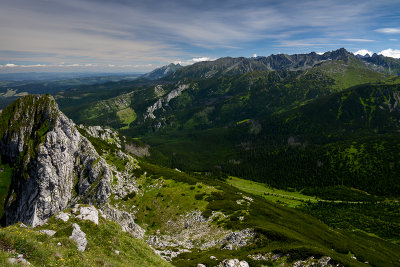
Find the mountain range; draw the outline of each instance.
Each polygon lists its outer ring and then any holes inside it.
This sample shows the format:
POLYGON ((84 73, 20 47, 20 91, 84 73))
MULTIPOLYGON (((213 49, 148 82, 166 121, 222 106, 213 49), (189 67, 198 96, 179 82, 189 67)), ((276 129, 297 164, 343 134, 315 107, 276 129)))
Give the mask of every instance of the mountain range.
POLYGON ((390 58, 375 54, 366 57, 353 54, 342 48, 337 50, 320 54, 314 52, 307 54, 295 54, 291 55, 283 54, 271 55, 267 57, 260 56, 251 58, 246 58, 242 57, 236 58, 226 57, 211 61, 205 61, 196 63, 182 68, 180 65, 171 64, 154 70, 142 76, 143 78, 158 79, 166 77, 170 80, 174 80, 186 78, 195 79, 201 79, 222 76, 238 75, 255 71, 269 71, 290 70, 288 71, 305 70, 311 68, 318 64, 331 60, 336 61, 340 60, 346 62, 350 60, 358 60, 365 63, 366 67, 386 73, 399 75, 400 71, 400 62, 398 59, 390 58))
POLYGON ((171 64, 155 70, 136 79, 83 85, 54 92, 50 95, 25 95, 3 109, 0 118, 0 202, 3 228, 0 228, 0 263, 8 264, 13 249, 34 265, 56 265, 64 259, 66 266, 168 266, 172 264, 176 266, 398 266, 400 258, 399 184, 400 160, 398 133, 400 129, 400 60, 377 55, 361 57, 341 49, 323 54, 274 55, 254 58, 222 58, 186 66, 171 64))

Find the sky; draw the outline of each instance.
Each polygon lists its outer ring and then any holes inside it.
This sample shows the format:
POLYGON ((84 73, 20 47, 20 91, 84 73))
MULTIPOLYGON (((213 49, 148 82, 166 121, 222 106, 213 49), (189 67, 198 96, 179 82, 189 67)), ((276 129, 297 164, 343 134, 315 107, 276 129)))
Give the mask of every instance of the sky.
POLYGON ((8 72, 55 71, 130 72, 145 72, 170 63, 178 63, 185 65, 226 56, 237 57, 267 56, 271 54, 284 53, 288 54, 331 51, 343 47, 351 52, 360 54, 371 53, 378 53, 400 59, 400 0, 321 0, 317 1, 301 0, 258 1, 254 0, 148 0, 144 1, 126 0, 0 0, 0 73, 8 72))

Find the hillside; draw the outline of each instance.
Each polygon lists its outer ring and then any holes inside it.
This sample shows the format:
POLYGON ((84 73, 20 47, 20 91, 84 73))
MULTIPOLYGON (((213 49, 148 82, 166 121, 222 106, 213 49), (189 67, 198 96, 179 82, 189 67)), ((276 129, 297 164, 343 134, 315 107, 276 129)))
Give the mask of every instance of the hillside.
MULTIPOLYGON (((50 96, 27 96, 8 107, 2 115, 2 161, 13 168, 12 179, 6 203, 13 202, 15 214, 6 205, 5 222, 11 224, 15 216, 26 218, 25 223, 32 227, 13 225, 0 230, 0 237, 5 247, 23 254, 26 259, 35 264, 63 261, 70 264, 86 266, 92 264, 118 264, 125 265, 119 257, 136 265, 159 265, 162 261, 155 256, 142 241, 133 238, 142 238, 163 257, 178 266, 194 265, 198 263, 217 264, 225 259, 238 259, 255 265, 273 263, 293 263, 303 260, 310 262, 326 261, 355 267, 365 261, 375 265, 395 264, 400 251, 398 246, 378 238, 368 236, 360 232, 353 233, 346 230, 333 229, 301 211, 272 203, 259 196, 236 189, 213 176, 190 174, 136 160, 124 152, 122 148, 136 146, 114 132, 100 127, 85 127, 77 128, 61 114, 50 96), (68 197, 68 187, 62 187, 61 182, 67 175, 47 175, 51 163, 55 169, 69 163, 69 153, 74 149, 73 142, 83 142, 83 151, 74 154, 87 169, 76 177, 78 189, 75 196, 68 197), (32 139, 24 139, 28 153, 14 153, 6 138, 19 128, 21 133, 31 132, 32 139), (69 237, 75 231, 85 233, 84 251, 75 251, 75 244, 69 237), (37 189, 33 180, 42 183, 49 178, 53 186, 51 203, 45 195, 47 189, 39 184, 37 189), (27 204, 20 193, 27 190, 38 190, 38 195, 27 204), (24 111, 37 114, 34 120, 15 122, 18 117, 25 118, 24 111), (33 217, 41 219, 30 220, 29 216, 32 205, 37 205, 33 217), (131 222, 127 224, 127 216, 134 217, 137 227, 131 222), (58 147, 64 150, 64 159, 57 155, 58 147), (80 189, 88 177, 89 189, 80 189), (95 164, 100 164, 103 171, 97 174, 95 164), (85 158, 93 158, 92 164, 81 162, 85 158), (140 256, 128 255, 133 250, 138 251, 140 256), (113 175, 112 182, 107 177, 109 169, 113 175), (58 196, 57 190, 68 202, 63 202, 58 196), (47 147, 49 157, 45 156, 43 148, 47 147), (55 232, 44 231, 41 235, 39 230, 51 230, 55 232), (107 244, 99 240, 111 240, 107 244), (42 125, 49 125, 43 131, 42 125), (113 224, 109 219, 115 220, 117 224, 113 224), (356 255, 356 260, 348 255, 356 255), (49 140, 54 145, 48 146, 49 140), (44 250, 46 243, 49 249, 44 250), (40 163, 34 163, 33 158, 40 163)), ((62 171, 79 170, 78 164, 62 171)), ((13 253, 2 251, 3 259, 13 253)))
POLYGON ((138 137, 150 146, 150 160, 155 163, 188 171, 219 172, 265 182, 276 187, 284 188, 291 187, 299 190, 310 187, 345 185, 357 188, 375 194, 396 196, 399 192, 397 187, 391 185, 395 180, 398 157, 391 149, 397 142, 395 136, 398 130, 398 78, 378 71, 378 65, 372 65, 344 50, 340 49, 320 55, 314 53, 305 55, 283 55, 252 59, 238 58, 225 58, 211 62, 202 62, 179 69, 170 76, 151 85, 130 88, 117 87, 122 94, 111 97, 104 94, 104 100, 98 101, 91 99, 89 91, 73 92, 74 101, 67 91, 55 97, 64 111, 79 123, 108 125, 131 137, 138 137), (229 74, 231 64, 250 64, 254 61, 283 70, 258 71, 243 69, 244 74, 229 74), (200 79, 202 71, 210 68, 221 69, 221 73, 212 78, 200 79), (355 153, 364 160, 357 160, 357 167, 346 162, 355 153), (367 175, 372 171, 381 179, 377 187, 367 175), (176 82, 172 76, 184 71, 189 77, 176 82), (372 157, 378 157, 378 162, 389 162, 383 171, 383 165, 377 170, 372 157), (339 174, 335 170, 339 166, 347 166, 339 168, 339 174))
POLYGON ((6 225, 22 219, 28 226, 16 224, 0 229, 2 249, 0 260, 4 262, 17 253, 23 254, 23 258, 35 265, 52 264, 83 266, 95 265, 132 266, 168 266, 167 262, 155 255, 148 246, 154 247, 156 253, 176 266, 191 266, 200 263, 212 266, 234 258, 251 265, 276 264, 295 265, 302 261, 310 263, 326 262, 348 266, 361 266, 365 261, 378 266, 392 265, 397 263, 400 250, 398 246, 379 238, 370 236, 360 231, 334 229, 302 211, 268 201, 262 195, 232 187, 221 177, 202 174, 191 174, 158 166, 132 157, 126 150, 137 150, 139 145, 133 140, 120 136, 114 131, 100 127, 77 127, 60 112, 51 96, 26 96, 5 109, 0 118, 2 122, 1 135, 2 165, 12 167, 12 173, 2 172, 2 179, 12 179, 8 190, 4 218, 6 225), (36 191, 28 202, 24 202, 26 190, 36 191), (62 180, 71 178, 77 181, 75 188, 62 180), (34 120, 25 120, 27 112, 35 115, 34 120), (51 185, 50 198, 47 197, 47 181, 51 185), (14 142, 6 140, 19 140, 19 146, 9 146, 14 142), (16 147, 22 148, 22 153, 13 152, 16 147), (75 142, 82 144, 75 153, 75 142), (57 172, 70 172, 72 176, 61 174, 57 172), (16 133, 22 138, 15 139, 16 133), (59 170, 52 174, 52 170, 59 170))

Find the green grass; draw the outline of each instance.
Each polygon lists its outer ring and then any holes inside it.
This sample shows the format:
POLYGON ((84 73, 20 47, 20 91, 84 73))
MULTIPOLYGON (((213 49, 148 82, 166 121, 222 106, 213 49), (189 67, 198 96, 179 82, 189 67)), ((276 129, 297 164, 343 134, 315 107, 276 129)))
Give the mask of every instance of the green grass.
POLYGON ((289 207, 296 207, 302 205, 306 202, 316 202, 320 200, 315 197, 304 195, 299 192, 295 191, 292 192, 274 188, 268 186, 264 184, 231 176, 225 181, 229 184, 239 189, 252 194, 261 196, 266 199, 270 201, 279 203, 285 205, 289 207))
POLYGON ((246 255, 258 253, 288 253, 292 256, 285 260, 289 262, 310 257, 326 255, 347 266, 362 266, 361 262, 351 259, 348 255, 349 251, 362 261, 367 261, 377 266, 383 266, 392 265, 397 261, 400 254, 400 247, 391 243, 362 232, 354 232, 331 228, 317 219, 299 210, 265 200, 264 191, 279 193, 285 196, 279 196, 281 203, 288 200, 287 205, 291 205, 290 198, 317 199, 305 196, 298 192, 278 191, 256 183, 236 178, 228 179, 228 183, 236 183, 241 189, 230 185, 211 176, 202 176, 198 174, 190 174, 146 163, 140 161, 141 169, 137 171, 143 174, 138 180, 140 190, 137 195, 125 201, 120 202, 120 207, 130 208, 134 204, 138 208, 137 217, 137 222, 147 229, 150 235, 160 230, 161 235, 171 230, 166 227, 166 221, 170 220, 175 221, 182 215, 191 210, 203 210, 203 216, 208 217, 215 211, 222 212, 229 217, 212 222, 219 228, 238 230, 248 228, 254 228, 259 238, 256 244, 234 251, 214 249, 203 251, 192 250, 192 252, 181 254, 171 262, 177 266, 190 266, 199 263, 212 264, 209 258, 212 254, 219 259, 232 258, 238 258, 242 260, 251 261, 246 255), (242 200, 245 195, 254 199, 248 204, 238 204, 238 200, 242 200), (244 216, 244 221, 239 220, 239 216, 244 216))
POLYGON ((134 121, 136 120, 137 116, 134 110, 133 109, 128 107, 129 108, 127 108, 117 111, 117 113, 116 113, 121 123, 127 125, 123 127, 120 129, 128 129, 130 124, 134 121))
POLYGON ((134 197, 126 201, 118 201, 120 206, 131 207, 135 205, 138 211, 136 214, 136 222, 148 231, 148 234, 153 232, 159 228, 162 232, 168 231, 167 222, 175 218, 175 219, 189 211, 196 210, 205 210, 208 203, 204 199, 217 189, 200 183, 193 185, 185 183, 179 182, 169 179, 160 178, 156 179, 149 177, 143 175, 138 181, 141 186, 140 192, 134 197))
POLYGON ((335 80, 335 84, 332 88, 336 91, 340 91, 347 88, 360 84, 369 83, 374 83, 381 80, 385 79, 387 77, 385 75, 367 68, 361 63, 352 59, 347 62, 337 61, 331 61, 325 62, 310 71, 320 71, 331 77, 335 80))
POLYGON ((0 228, 0 243, 3 251, 0 255, 0 264, 4 258, 23 254, 25 259, 36 266, 126 266, 172 266, 156 255, 154 251, 142 240, 133 238, 130 234, 123 232, 120 226, 113 222, 107 221, 100 216, 98 226, 89 221, 83 221, 73 218, 66 222, 60 220, 50 219, 49 224, 34 229, 21 227, 18 225, 14 225, 4 228, 0 228), (88 244, 84 253, 77 250, 76 243, 69 238, 72 230, 71 225, 75 222, 80 226, 82 231, 86 233, 88 244), (52 237, 37 232, 40 229, 52 229, 56 231, 56 235, 52 237), (15 251, 15 253, 7 253, 4 248, 8 248, 15 251), (118 256, 114 251, 116 250, 121 251, 118 256), (59 241, 62 246, 56 246, 59 241))
POLYGON ((195 252, 182 254, 172 262, 178 266, 185 266, 199 262, 209 262, 208 258, 213 255, 220 259, 231 257, 248 260, 247 255, 254 253, 278 252, 291 255, 286 261, 292 262, 298 259, 304 259, 310 256, 319 256, 326 255, 347 266, 362 266, 362 262, 367 261, 376 266, 384 266, 391 265, 397 261, 400 254, 400 248, 393 244, 360 232, 355 233, 338 229, 333 230, 314 217, 304 214, 298 210, 267 201, 263 197, 252 195, 253 201, 244 214, 245 218, 242 222, 235 217, 243 214, 243 205, 237 205, 236 202, 240 197, 239 193, 246 194, 234 187, 220 185, 222 190, 214 193, 206 199, 209 203, 204 214, 209 214, 213 211, 221 211, 231 216, 220 224, 224 228, 238 229, 251 228, 255 229, 259 237, 258 241, 255 245, 235 251, 219 251, 195 252), (350 250, 361 262, 353 260, 347 256, 350 250))
POLYGON ((246 119, 239 121, 236 123, 237 125, 248 122, 250 119, 246 119))

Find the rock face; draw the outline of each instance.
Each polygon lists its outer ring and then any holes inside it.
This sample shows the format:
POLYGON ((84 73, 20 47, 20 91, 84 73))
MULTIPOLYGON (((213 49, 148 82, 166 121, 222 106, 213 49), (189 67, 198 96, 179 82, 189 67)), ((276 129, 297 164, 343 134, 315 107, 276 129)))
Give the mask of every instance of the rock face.
POLYGON ((42 225, 51 216, 78 202, 95 203, 100 206, 107 202, 112 190, 111 183, 113 175, 108 164, 98 154, 88 139, 80 134, 73 122, 60 112, 54 99, 50 95, 40 96, 30 95, 19 99, 4 110, 0 119, 0 152, 3 159, 9 162, 15 169, 5 207, 5 220, 7 225, 12 224, 19 221, 32 226, 42 225))

